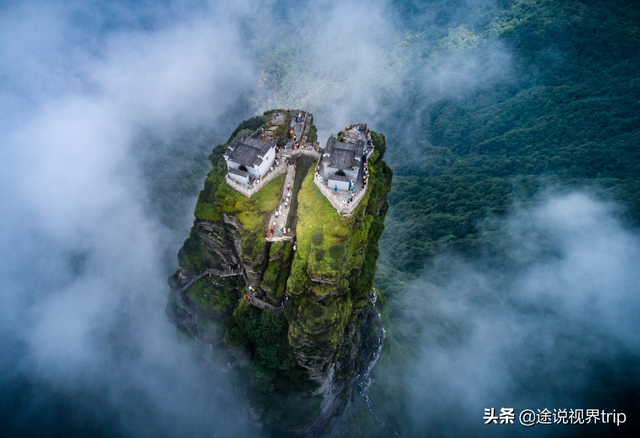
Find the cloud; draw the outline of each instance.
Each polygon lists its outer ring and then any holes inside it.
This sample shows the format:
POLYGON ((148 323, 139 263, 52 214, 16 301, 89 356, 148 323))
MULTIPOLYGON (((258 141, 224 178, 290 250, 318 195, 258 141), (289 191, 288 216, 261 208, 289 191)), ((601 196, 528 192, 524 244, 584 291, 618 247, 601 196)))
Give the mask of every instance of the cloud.
MULTIPOLYGON (((439 101, 466 97, 492 84, 512 80, 513 60, 509 48, 479 30, 480 20, 496 7, 493 0, 454 2, 403 2, 350 0, 345 2, 323 1, 275 12, 263 12, 253 20, 253 37, 262 56, 255 105, 264 110, 274 107, 307 108, 313 112, 319 129, 319 140, 322 145, 331 133, 335 133, 351 122, 368 121, 373 128, 393 134, 397 144, 407 138, 420 138, 430 110, 439 101)), ((400 153, 411 156, 419 153, 419 148, 409 146, 400 153)), ((392 161, 396 149, 389 150, 392 161)))
POLYGON ((0 150, 0 183, 2 201, 0 246, 3 311, 0 316, 0 342, 4 353, 1 361, 3 429, 12 434, 22 433, 80 435, 88 434, 158 436, 229 434, 250 434, 242 401, 235 395, 227 374, 209 369, 190 344, 182 344, 164 313, 168 290, 163 260, 168 230, 148 211, 147 184, 137 157, 155 154, 152 142, 139 142, 143 131, 170 138, 182 131, 216 123, 255 82, 255 62, 242 38, 243 5, 195 5, 172 3, 138 10, 123 3, 53 4, 29 2, 5 6, 1 21, 2 136, 0 150))
POLYGON ((277 107, 307 108, 314 113, 315 120, 323 130, 320 134, 325 140, 329 133, 324 129, 331 129, 334 133, 350 122, 373 117, 378 107, 379 93, 395 88, 395 73, 390 67, 390 49, 398 38, 398 32, 387 13, 391 7, 387 1, 364 2, 351 0, 344 2, 329 1, 311 2, 300 7, 292 5, 285 14, 278 10, 270 14, 258 16, 254 30, 256 43, 266 53, 262 60, 256 104, 262 109, 277 107), (278 38, 274 38, 271 26, 276 27, 278 38), (257 25, 266 21, 272 26, 257 25), (281 19, 279 15, 284 15, 287 19, 281 19))
MULTIPOLYGON (((422 281, 413 284, 407 296, 403 315, 415 337, 414 345, 420 353, 406 370, 406 386, 413 409, 411 431, 415 434, 431 433, 435 436, 494 436, 499 433, 511 436, 526 434, 562 436, 573 433, 570 426, 524 429, 521 425, 486 427, 482 419, 485 408, 513 407, 517 410, 595 408, 627 413, 627 419, 637 412, 636 395, 640 385, 636 371, 640 358, 640 337, 636 331, 640 321, 640 274, 637 269, 640 258, 640 236, 620 223, 618 208, 580 192, 567 195, 552 195, 534 208, 518 208, 503 222, 497 239, 504 257, 488 256, 474 262, 466 262, 455 258, 441 261, 449 274, 427 272, 425 278, 435 278, 435 284, 422 281)), ((593 434, 612 433, 611 424, 591 430, 593 434)))

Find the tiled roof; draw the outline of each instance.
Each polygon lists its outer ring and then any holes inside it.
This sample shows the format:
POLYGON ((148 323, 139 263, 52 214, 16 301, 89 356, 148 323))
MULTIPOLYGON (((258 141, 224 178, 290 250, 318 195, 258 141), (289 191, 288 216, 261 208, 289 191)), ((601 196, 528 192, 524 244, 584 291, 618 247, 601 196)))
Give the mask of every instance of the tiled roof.
POLYGON ((250 138, 246 132, 237 135, 235 139, 228 145, 228 148, 225 154, 225 158, 237 163, 247 166, 256 166, 262 163, 262 157, 273 147, 277 144, 277 140, 265 141, 255 138, 250 138))
POLYGON ((328 141, 325 149, 325 153, 330 155, 329 166, 340 169, 358 168, 360 165, 364 148, 364 140, 360 140, 356 143, 351 143, 337 142, 335 138, 331 136, 328 141))

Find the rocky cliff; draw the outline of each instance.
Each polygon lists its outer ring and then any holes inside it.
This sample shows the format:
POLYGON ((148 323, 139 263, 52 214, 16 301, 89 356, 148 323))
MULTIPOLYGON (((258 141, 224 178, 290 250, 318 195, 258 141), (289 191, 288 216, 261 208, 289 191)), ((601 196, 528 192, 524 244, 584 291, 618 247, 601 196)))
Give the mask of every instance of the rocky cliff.
MULTIPOLYGON (((295 166, 295 178, 291 188, 291 204, 287 221, 290 240, 272 242, 265 238, 271 215, 288 191, 284 175, 274 178, 249 198, 225 183, 226 166, 223 156, 226 145, 216 147, 210 157, 213 166, 196 205, 194 227, 177 256, 181 267, 169 280, 173 290, 167 310, 172 321, 180 328, 186 330, 213 354, 228 350, 230 356, 225 363, 251 400, 251 415, 269 432, 317 436, 326 433, 332 422, 344 412, 353 396, 356 378, 374 347, 381 326, 371 298, 380 238, 387 209, 386 197, 391 187, 392 172, 382 160, 385 150, 384 136, 370 131, 375 150, 369 161, 369 172, 365 195, 351 215, 340 215, 313 183, 318 152, 300 153, 289 157, 289 166, 295 166), (192 280, 206 271, 210 273, 189 284, 192 280)), ((243 122, 231 137, 244 130, 256 135, 289 132, 277 124, 293 124, 290 117, 280 109, 243 122)), ((315 127, 303 122, 298 128, 302 133, 315 132, 315 127)), ((377 306, 383 305, 384 297, 378 292, 377 306)))

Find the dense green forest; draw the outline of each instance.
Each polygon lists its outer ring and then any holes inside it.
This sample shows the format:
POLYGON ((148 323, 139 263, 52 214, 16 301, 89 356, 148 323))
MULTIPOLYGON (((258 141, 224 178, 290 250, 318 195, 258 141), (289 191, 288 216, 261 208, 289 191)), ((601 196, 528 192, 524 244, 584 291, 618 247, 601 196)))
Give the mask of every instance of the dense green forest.
MULTIPOLYGON (((417 147, 420 153, 411 153, 411 160, 403 161, 401 153, 390 153, 396 177, 389 201, 392 206, 384 239, 390 244, 386 260, 393 260, 393 267, 404 272, 416 272, 439 250, 450 247, 473 252, 492 228, 480 218, 504 214, 513 201, 527 202, 541 187, 591 187, 604 196, 610 196, 628 205, 633 219, 640 219, 640 147, 640 7, 636 2, 624 1, 603 2, 589 1, 502 2, 502 8, 491 12, 490 19, 481 21, 475 31, 482 35, 496 35, 511 51, 515 62, 507 80, 497 82, 466 98, 442 101, 424 109, 417 134, 402 140, 403 132, 392 136, 400 146, 395 152, 417 147)), ((405 107, 406 118, 421 102, 416 99, 416 105, 405 107)))

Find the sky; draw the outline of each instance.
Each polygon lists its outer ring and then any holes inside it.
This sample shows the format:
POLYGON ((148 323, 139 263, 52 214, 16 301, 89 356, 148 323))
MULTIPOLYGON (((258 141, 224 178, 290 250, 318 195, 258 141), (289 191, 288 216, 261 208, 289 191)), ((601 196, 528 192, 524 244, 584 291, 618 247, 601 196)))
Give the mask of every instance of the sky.
MULTIPOLYGON (((495 7, 493 1, 413 2, 324 0, 319 2, 259 1, 222 2, 168 1, 156 2, 5 2, 0 5, 0 128, 0 295, 3 305, 0 314, 0 410, 3 430, 14 435, 207 436, 251 435, 256 431, 246 420, 247 401, 234 391, 225 372, 207 365, 189 342, 179 337, 166 319, 167 278, 178 265, 167 265, 165 253, 175 254, 190 227, 195 196, 177 212, 179 227, 168 227, 154 207, 164 200, 150 199, 157 176, 148 165, 171 157, 183 133, 203 130, 224 139, 242 117, 275 107, 307 107, 314 112, 322 141, 356 118, 384 127, 404 99, 420 98, 414 117, 403 121, 407 128, 419 123, 429 105, 443 99, 462 98, 496 81, 513 81, 513 57, 509 48, 493 40, 478 42, 470 30, 481 12, 495 7), (433 44, 413 45, 406 35, 410 26, 419 26, 434 35, 433 44), (455 25, 454 31, 439 22, 445 11, 455 25), (406 5, 412 19, 398 20, 406 5), (451 55, 445 48, 451 46, 463 49, 451 55), (411 88, 406 87, 407 72, 411 72, 411 88)), ((639 340, 633 328, 638 326, 638 234, 618 221, 618 206, 595 200, 588 192, 560 196, 548 191, 535 209, 514 209, 501 226, 505 252, 521 263, 502 270, 491 260, 447 262, 459 267, 459 275, 434 283, 421 280, 408 286, 405 300, 394 304, 403 312, 419 346, 404 367, 404 387, 417 411, 409 413, 412 432, 431 430, 454 435, 476 429, 442 423, 455 409, 467 418, 482 417, 473 406, 506 403, 535 409, 598 399, 584 382, 605 383, 594 363, 601 364, 617 385, 637 364, 639 340), (533 376, 544 384, 535 390, 523 391, 524 380, 533 376)), ((610 395, 603 395, 604 404, 616 406, 610 395)))

